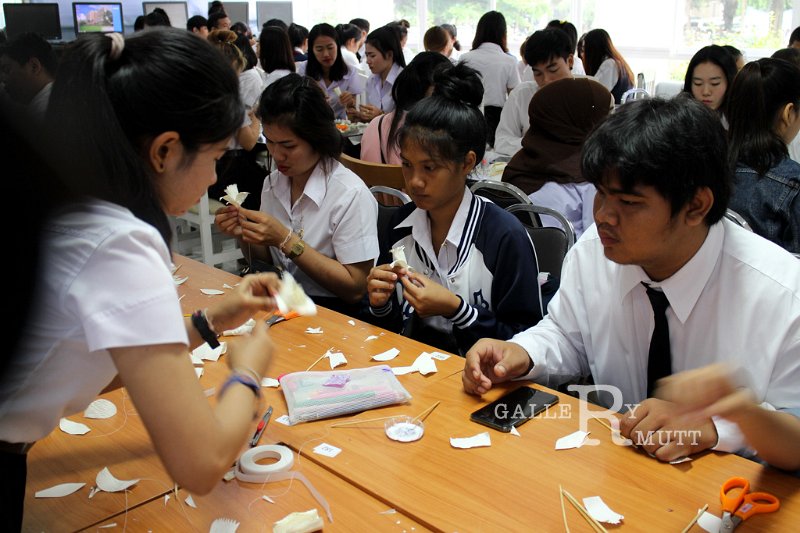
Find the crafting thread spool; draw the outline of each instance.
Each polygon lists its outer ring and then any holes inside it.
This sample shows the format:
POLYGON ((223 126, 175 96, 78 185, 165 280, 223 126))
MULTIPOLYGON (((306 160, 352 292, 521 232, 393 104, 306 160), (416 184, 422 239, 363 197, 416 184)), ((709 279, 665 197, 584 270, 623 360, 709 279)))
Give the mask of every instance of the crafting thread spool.
POLYGON ((244 481, 251 481, 242 477, 239 473, 249 476, 259 476, 261 482, 265 481, 265 476, 290 470, 294 463, 294 454, 288 447, 280 445, 263 445, 246 450, 240 457, 238 462, 237 477, 244 481), (265 465, 257 463, 257 461, 266 458, 276 458, 277 462, 265 465))

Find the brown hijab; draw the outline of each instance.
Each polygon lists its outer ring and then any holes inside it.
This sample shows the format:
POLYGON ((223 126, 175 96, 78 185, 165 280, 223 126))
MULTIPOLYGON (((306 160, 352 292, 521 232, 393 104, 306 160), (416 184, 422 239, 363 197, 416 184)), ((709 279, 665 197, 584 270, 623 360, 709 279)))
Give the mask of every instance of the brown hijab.
POLYGON ((590 78, 567 78, 549 83, 535 93, 529 105, 530 127, 522 139, 522 148, 510 161, 504 171, 502 181, 511 183, 529 194, 539 190, 546 182, 567 183, 583 182, 580 167, 580 154, 583 143, 594 126, 610 112, 613 97, 604 86, 590 78))

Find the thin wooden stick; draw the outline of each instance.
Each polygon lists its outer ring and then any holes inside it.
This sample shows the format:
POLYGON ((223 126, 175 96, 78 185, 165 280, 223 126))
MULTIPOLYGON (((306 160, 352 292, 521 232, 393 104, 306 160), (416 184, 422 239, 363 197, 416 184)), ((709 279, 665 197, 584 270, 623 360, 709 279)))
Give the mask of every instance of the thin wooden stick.
POLYGON ((565 509, 563 489, 561 485, 559 485, 560 493, 560 500, 563 520, 566 533, 570 533, 570 530, 567 521, 566 513, 565 509))
POLYGON ((309 366, 306 370, 307 371, 309 371, 318 363, 324 358, 327 356, 328 356, 328 352, 327 352, 321 356, 309 366))
POLYGON ((562 489, 562 492, 567 498, 570 502, 581 514, 594 530, 599 533, 607 533, 607 531, 598 521, 594 519, 582 505, 566 490, 562 489))
POLYGON ((602 419, 598 417, 592 416, 592 420, 593 419, 601 424, 611 431, 612 433, 618 430, 616 430, 602 419))
POLYGON ((688 533, 694 525, 705 512, 708 509, 709 505, 707 504, 701 509, 700 509, 696 515, 682 531, 681 533, 688 533))
POLYGON ((183 265, 184 264, 180 264, 176 266, 176 267, 172 272, 173 276, 183 265))
POLYGON ((389 416, 370 419, 354 420, 332 424, 330 428, 345 426, 358 424, 378 421, 385 420, 393 418, 396 418, 397 415, 393 416, 389 416))
POLYGON ((437 401, 437 402, 427 409, 415 417, 411 422, 413 423, 417 421, 417 420, 421 421, 421 422, 425 420, 430 413, 441 403, 441 401, 437 401))
POLYGON ((440 379, 442 380, 446 379, 455 375, 461 373, 465 370, 461 369, 457 371, 447 375, 440 379))

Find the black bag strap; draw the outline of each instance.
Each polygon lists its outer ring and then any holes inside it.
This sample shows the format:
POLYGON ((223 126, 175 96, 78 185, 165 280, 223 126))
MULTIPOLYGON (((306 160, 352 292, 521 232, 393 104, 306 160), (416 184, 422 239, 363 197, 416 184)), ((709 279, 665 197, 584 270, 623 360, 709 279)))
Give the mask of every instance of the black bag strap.
POLYGON ((381 159, 381 164, 386 164, 384 152, 384 145, 382 137, 382 122, 386 115, 384 113, 380 118, 378 124, 379 148, 381 159))

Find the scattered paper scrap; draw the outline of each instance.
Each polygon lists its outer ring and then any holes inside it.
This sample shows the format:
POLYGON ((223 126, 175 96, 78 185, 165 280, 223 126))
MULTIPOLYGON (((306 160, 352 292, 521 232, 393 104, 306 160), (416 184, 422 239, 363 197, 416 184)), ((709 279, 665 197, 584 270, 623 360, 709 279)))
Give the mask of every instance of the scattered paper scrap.
POLYGON ((100 489, 96 487, 92 487, 90 490, 88 497, 89 499, 93 498, 96 493, 101 491, 100 490, 100 489))
POLYGON ((228 518, 218 518, 212 522, 210 528, 209 533, 235 533, 237 530, 240 524, 238 521, 228 518))
POLYGON ((293 276, 284 270, 281 280, 281 287, 279 292, 275 297, 276 304, 281 313, 285 315, 292 311, 296 312, 302 316, 312 316, 317 314, 317 309, 315 303, 307 295, 300 284, 295 280, 293 276))
POLYGON ((240 192, 237 184, 230 184, 224 189, 225 195, 219 199, 222 201, 223 200, 230 204, 235 206, 240 207, 245 200, 249 194, 249 192, 242 191, 240 192))
POLYGON ((190 352, 190 356, 191 360, 194 365, 203 365, 204 363, 202 359, 196 355, 194 353, 190 352))
POLYGON ((340 365, 347 364, 347 360, 344 354, 340 352, 336 352, 329 350, 326 355, 329 360, 331 369, 334 369, 340 365))
POLYGON ((518 437, 522 437, 515 426, 512 426, 510 430, 510 434, 518 437))
POLYGON ((262 495, 262 499, 270 503, 275 504, 275 502, 273 499, 266 495, 262 495))
POLYGON ((287 426, 291 426, 290 418, 289 418, 288 414, 285 414, 275 419, 276 422, 287 426))
POLYGON ((90 403, 84 413, 84 417, 92 419, 105 419, 113 417, 117 413, 117 409, 114 403, 106 399, 98 399, 90 403))
POLYGON ((323 383, 323 386, 332 387, 336 387, 340 388, 345 386, 350 379, 349 374, 332 374, 327 381, 323 383))
POLYGON ((205 390, 204 389, 204 394, 206 397, 210 397, 214 395, 216 391, 215 387, 212 387, 205 390))
POLYGON ((704 512, 698 520, 697 524, 706 531, 710 533, 716 533, 720 530, 722 523, 722 519, 713 514, 708 512, 704 512))
POLYGON ((233 336, 250 334, 255 326, 256 322, 255 320, 251 318, 241 325, 233 329, 224 331, 222 335, 229 336, 233 336))
POLYGON ((443 361, 449 359, 451 356, 448 354, 436 351, 432 352, 430 352, 430 356, 434 359, 443 361))
POLYGON ((189 276, 182 277, 182 278, 177 276, 173 276, 174 282, 176 286, 178 286, 186 282, 189 278, 189 276))
POLYGON ((597 521, 617 525, 624 519, 624 516, 617 513, 610 509, 600 496, 589 497, 583 498, 583 504, 589 514, 597 521))
POLYGON ((396 509, 392 508, 391 508, 384 511, 382 511, 378 514, 390 515, 388 514, 395 514, 397 513, 396 509))
POLYGON ((669 462, 669 464, 675 465, 687 462, 692 461, 692 457, 685 456, 669 462))
POLYGON ((348 322, 347 323, 352 326, 355 326, 356 324, 354 320, 348 320, 348 322))
POLYGON ((270 387, 277 388, 280 384, 278 380, 273 378, 265 377, 261 379, 261 386, 264 387, 270 387))
POLYGON ((417 368, 413 366, 405 366, 401 367, 391 367, 392 371, 396 376, 408 374, 417 371, 417 368))
POLYGON ((377 355, 372 356, 372 360, 384 362, 389 361, 395 358, 400 354, 400 350, 396 348, 392 348, 377 355))
POLYGON ((217 361, 221 355, 225 354, 227 350, 227 342, 221 342, 217 348, 211 348, 208 343, 204 343, 193 350, 192 353, 195 357, 206 360, 217 361))
POLYGON ((59 424, 59 428, 64 432, 68 434, 75 435, 83 435, 87 433, 91 430, 89 427, 84 424, 72 421, 66 418, 61 418, 59 424))
POLYGON ((98 529, 105 529, 117 527, 117 523, 115 522, 101 526, 98 526, 98 529))
POLYGON ((321 455, 333 458, 337 456, 342 450, 332 445, 325 443, 321 443, 313 449, 313 452, 321 455))
POLYGON ((62 483, 49 488, 38 491, 34 494, 36 498, 57 498, 66 496, 74 493, 86 485, 86 483, 62 483))
MULTIPOLYGON (((274 523, 273 528, 273 533, 283 533, 310 532, 322 530, 324 526, 323 520, 320 517, 316 508, 303 512, 295 512, 291 513, 282 519, 274 523)), ((338 90, 337 86, 334 90, 338 90)))
POLYGON ((431 354, 427 352, 422 352, 417 358, 412 365, 420 374, 425 375, 432 373, 437 373, 437 368, 435 362, 431 356, 431 354))
POLYGON ((471 437, 459 438, 450 438, 451 446, 455 448, 466 449, 478 447, 486 447, 491 446, 491 440, 488 432, 484 432, 471 437))
POLYGON ((224 289, 228 289, 231 290, 235 288, 227 283, 224 283, 223 286, 224 289))
POLYGON ((189 506, 196 509, 198 507, 197 506, 193 499, 192 495, 188 495, 185 499, 185 503, 189 506))
POLYGON ((197 367, 195 368, 194 369, 196 374, 198 378, 202 377, 204 370, 202 367, 197 367))
POLYGON ((170 496, 169 494, 165 494, 164 499, 164 505, 166 506, 170 498, 170 496))
POLYGON ((321 327, 311 328, 313 327, 308 327, 305 332, 308 334, 322 334, 323 332, 322 328, 321 327))
POLYGON ((208 295, 220 295, 224 294, 224 291, 217 289, 202 288, 200 289, 201 293, 208 295))
POLYGON ((369 336, 365 338, 365 342, 368 341, 378 339, 378 336, 372 335, 369 336))
POLYGON ((139 479, 127 480, 119 480, 111 474, 107 467, 105 467, 97 474, 95 482, 98 489, 107 492, 117 492, 125 490, 139 482, 139 479))
POLYGON ((555 448, 557 450, 562 450, 575 448, 579 448, 583 445, 586 438, 589 434, 589 432, 578 431, 560 438, 556 441, 555 448))

